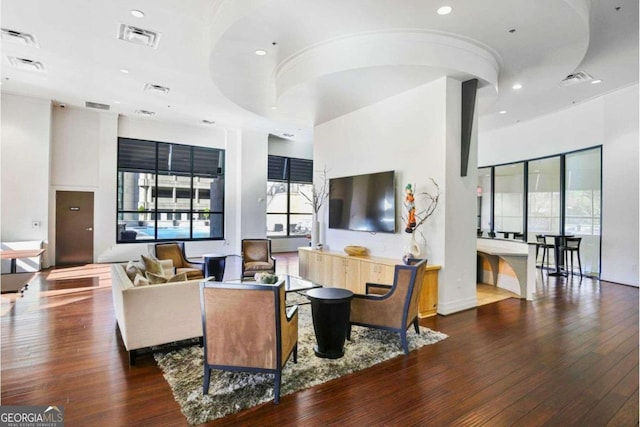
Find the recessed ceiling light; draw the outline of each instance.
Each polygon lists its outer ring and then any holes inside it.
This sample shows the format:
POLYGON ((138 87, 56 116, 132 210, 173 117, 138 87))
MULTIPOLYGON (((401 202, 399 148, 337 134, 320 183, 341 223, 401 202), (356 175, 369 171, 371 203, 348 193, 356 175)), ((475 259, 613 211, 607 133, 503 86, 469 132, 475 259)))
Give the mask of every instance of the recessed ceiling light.
POLYGON ((437 9, 437 13, 440 15, 447 15, 452 12, 452 7, 448 6, 443 6, 437 9))
POLYGON ((505 114, 508 112, 506 110, 503 110, 499 111, 499 114, 505 114))
POLYGON ((115 104, 119 104, 122 102, 115 100, 112 102, 115 104))
POLYGON ((255 51, 255 54, 259 56, 264 56, 268 53, 265 50, 259 49, 255 51))
POLYGON ((518 83, 515 83, 512 87, 512 89, 517 90, 521 89, 522 88, 522 84, 518 83))
POLYGON ((598 84, 602 82, 602 80, 600 79, 596 79, 592 81, 591 84, 598 84))
POLYGON ((130 11, 131 15, 137 18, 142 18, 145 16, 144 12, 141 11, 136 9, 134 9, 130 11))
POLYGON ((273 110, 276 110, 277 108, 277 106, 273 105, 275 106, 271 106, 272 111, 273 110))
POLYGON ((129 72, 129 70, 127 69, 120 69, 119 71, 124 74, 128 74, 129 72))

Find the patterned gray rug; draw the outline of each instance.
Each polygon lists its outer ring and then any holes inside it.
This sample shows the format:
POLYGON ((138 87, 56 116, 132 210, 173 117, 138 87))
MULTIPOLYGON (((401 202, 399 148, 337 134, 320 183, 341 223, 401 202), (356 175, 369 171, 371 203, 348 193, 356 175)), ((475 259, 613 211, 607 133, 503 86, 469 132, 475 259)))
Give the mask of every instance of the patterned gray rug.
MULTIPOLYGON (((172 389, 174 396, 187 420, 193 426, 240 411, 273 399, 273 375, 212 371, 209 394, 203 397, 203 349, 196 345, 164 353, 160 351, 153 354, 155 359, 172 389)), ((403 354, 399 334, 367 328, 353 327, 352 340, 345 343, 345 355, 342 359, 332 360, 319 358, 314 355, 313 347, 316 343, 311 317, 309 305, 299 306, 299 339, 298 364, 288 361, 283 371, 282 378, 281 397, 374 365, 381 362, 403 354)), ((411 351, 447 338, 445 334, 420 326, 420 336, 411 327, 408 333, 409 347, 411 351)))

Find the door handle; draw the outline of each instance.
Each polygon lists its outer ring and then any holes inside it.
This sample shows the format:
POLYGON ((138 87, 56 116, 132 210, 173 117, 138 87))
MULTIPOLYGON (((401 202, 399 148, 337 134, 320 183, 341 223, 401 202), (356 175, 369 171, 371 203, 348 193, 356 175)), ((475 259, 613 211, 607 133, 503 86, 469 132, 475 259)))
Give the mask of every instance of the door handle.
POLYGON ((88 231, 93 231, 93 227, 89 227, 84 230, 88 231))

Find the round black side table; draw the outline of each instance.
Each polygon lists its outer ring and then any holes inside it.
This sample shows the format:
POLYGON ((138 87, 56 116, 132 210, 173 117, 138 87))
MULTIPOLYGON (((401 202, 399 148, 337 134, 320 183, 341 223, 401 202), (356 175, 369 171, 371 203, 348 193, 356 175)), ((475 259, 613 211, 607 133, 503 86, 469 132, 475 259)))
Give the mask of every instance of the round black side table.
POLYGON ((224 274, 226 261, 226 256, 217 254, 203 254, 204 262, 204 274, 205 278, 213 276, 215 279, 215 281, 223 281, 224 274))
POLYGON ((350 316, 350 303, 354 293, 348 290, 339 288, 317 288, 309 290, 306 294, 311 302, 312 315, 317 344, 314 348, 315 355, 323 358, 336 359, 344 356, 344 344, 348 331, 350 316))

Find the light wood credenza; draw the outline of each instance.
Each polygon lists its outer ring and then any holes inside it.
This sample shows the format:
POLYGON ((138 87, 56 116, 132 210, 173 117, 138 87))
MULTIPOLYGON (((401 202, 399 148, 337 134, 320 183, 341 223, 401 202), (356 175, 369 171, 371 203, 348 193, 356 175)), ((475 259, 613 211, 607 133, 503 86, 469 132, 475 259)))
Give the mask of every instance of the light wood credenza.
MULTIPOLYGON (((364 294, 366 282, 393 285, 395 266, 401 263, 397 260, 379 257, 363 256, 351 256, 338 252, 314 250, 310 248, 299 248, 299 275, 304 279, 330 287, 346 288, 355 293, 364 294)), ((427 264, 420 297, 419 318, 437 315, 438 291, 438 273, 441 267, 427 264)))

